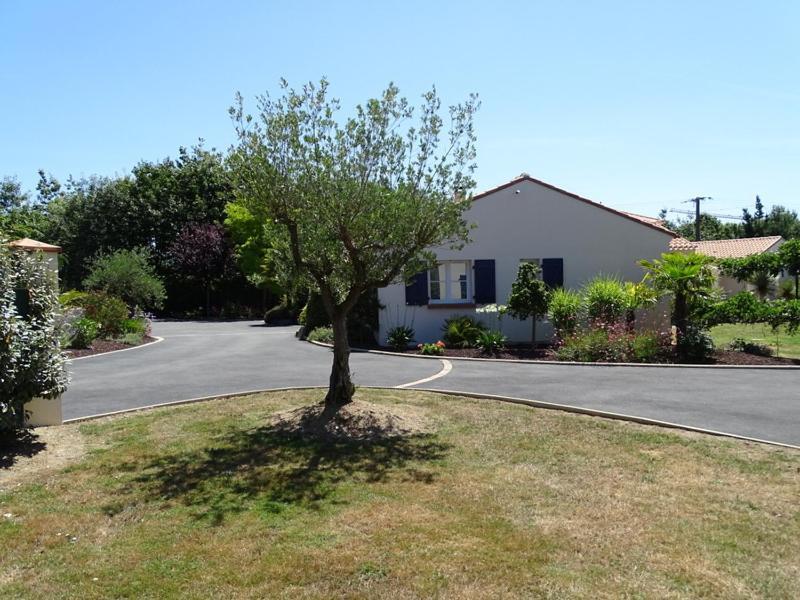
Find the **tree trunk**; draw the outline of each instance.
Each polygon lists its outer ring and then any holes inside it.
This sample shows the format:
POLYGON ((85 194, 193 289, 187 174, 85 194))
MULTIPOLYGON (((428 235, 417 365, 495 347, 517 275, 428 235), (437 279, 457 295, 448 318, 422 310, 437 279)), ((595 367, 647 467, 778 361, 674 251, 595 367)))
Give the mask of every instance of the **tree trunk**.
POLYGON ((532 333, 531 344, 533 349, 537 348, 536 347, 536 325, 537 317, 536 315, 532 315, 531 320, 532 318, 532 333))
POLYGON ((328 392, 325 398, 326 412, 334 411, 351 402, 355 391, 351 378, 349 363, 350 350, 347 335, 347 317, 337 315, 332 318, 332 326, 334 335, 333 360, 328 392))
POLYGON ((674 299, 674 324, 677 330, 677 337, 679 344, 686 331, 688 324, 688 300, 686 295, 681 293, 676 293, 674 299))

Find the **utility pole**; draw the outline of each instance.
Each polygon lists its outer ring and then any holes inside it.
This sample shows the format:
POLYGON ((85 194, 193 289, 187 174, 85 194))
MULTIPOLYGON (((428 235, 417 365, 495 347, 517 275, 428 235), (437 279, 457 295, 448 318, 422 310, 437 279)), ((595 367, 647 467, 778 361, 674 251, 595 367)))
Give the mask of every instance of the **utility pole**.
POLYGON ((708 200, 712 197, 702 197, 698 196, 685 201, 686 203, 691 202, 695 204, 695 241, 701 241, 701 212, 700 207, 701 201, 708 200))

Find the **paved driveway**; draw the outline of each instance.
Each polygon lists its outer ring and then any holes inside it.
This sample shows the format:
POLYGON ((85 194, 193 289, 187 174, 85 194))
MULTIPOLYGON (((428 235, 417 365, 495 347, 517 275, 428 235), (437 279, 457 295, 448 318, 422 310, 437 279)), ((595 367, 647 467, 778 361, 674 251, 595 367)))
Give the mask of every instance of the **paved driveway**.
MULTIPOLYGON (((575 366, 452 361, 452 370, 444 376, 414 387, 505 395, 639 416, 769 440, 800 445, 800 370, 698 369, 575 366)), ((74 382, 64 397, 64 417, 71 418, 195 397, 265 388, 326 384, 330 366, 330 351, 294 339, 295 327, 267 328, 257 322, 156 322, 153 333, 165 338, 164 342, 134 350, 75 361, 70 364, 74 382)), ((355 382, 362 385, 395 386, 434 376, 442 370, 442 361, 353 353, 351 361, 355 382)))

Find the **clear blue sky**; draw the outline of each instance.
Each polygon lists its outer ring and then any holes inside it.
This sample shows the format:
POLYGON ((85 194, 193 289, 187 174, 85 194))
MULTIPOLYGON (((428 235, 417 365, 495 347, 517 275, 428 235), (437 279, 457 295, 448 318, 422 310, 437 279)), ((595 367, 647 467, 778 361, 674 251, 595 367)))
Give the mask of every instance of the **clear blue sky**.
POLYGON ((767 206, 779 203, 800 211, 800 5, 797 1, 585 2, 333 2, 147 1, 110 2, 0 0, 0 175, 17 175, 29 189, 36 183, 36 169, 43 168, 57 177, 124 174, 140 159, 160 159, 203 137, 208 145, 226 149, 234 140, 227 110, 237 89, 249 98, 265 90, 276 90, 281 75, 297 85, 325 74, 346 107, 378 93, 391 80, 407 95, 414 98, 435 82, 446 102, 457 102, 474 90, 484 103, 478 117, 478 190, 493 187, 523 172, 614 207, 651 214, 695 195, 712 195, 708 210, 736 214, 759 193, 767 206))

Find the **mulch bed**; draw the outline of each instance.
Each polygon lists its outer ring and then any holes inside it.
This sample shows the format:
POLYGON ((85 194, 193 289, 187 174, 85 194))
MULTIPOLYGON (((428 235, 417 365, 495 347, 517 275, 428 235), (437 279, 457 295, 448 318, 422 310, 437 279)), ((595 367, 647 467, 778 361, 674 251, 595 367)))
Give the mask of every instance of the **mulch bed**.
MULTIPOLYGON (((551 348, 541 348, 533 349, 528 346, 520 347, 510 347, 494 355, 487 355, 476 349, 462 349, 446 348, 442 357, 469 358, 491 358, 511 360, 528 360, 557 361, 558 359, 551 348)), ((715 352, 713 361, 708 364, 732 365, 800 365, 800 360, 787 358, 761 356, 742 352, 720 350, 715 352)), ((375 347, 371 349, 378 349, 384 351, 393 352, 392 348, 384 347, 375 347)), ((419 353, 414 349, 409 349, 402 353, 415 355, 419 353)))
POLYGON ((82 349, 68 349, 65 352, 69 358, 76 358, 106 353, 110 352, 134 347, 151 342, 156 341, 154 337, 145 336, 139 344, 126 344, 110 340, 97 340, 93 342, 90 348, 82 349))

